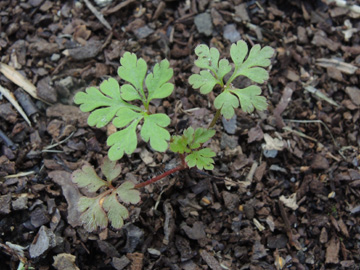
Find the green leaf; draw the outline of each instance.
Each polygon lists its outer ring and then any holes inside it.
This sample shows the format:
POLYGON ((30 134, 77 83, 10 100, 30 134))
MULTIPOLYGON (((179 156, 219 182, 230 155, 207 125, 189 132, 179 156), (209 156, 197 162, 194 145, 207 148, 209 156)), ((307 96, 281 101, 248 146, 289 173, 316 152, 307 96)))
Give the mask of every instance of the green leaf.
POLYGON ((101 166, 101 170, 108 182, 110 182, 120 175, 121 171, 121 167, 120 164, 115 164, 117 163, 112 161, 107 157, 105 157, 101 166))
POLYGON ((227 119, 231 119, 235 113, 234 109, 238 107, 239 106, 239 102, 237 97, 233 95, 227 90, 225 90, 225 91, 215 98, 214 105, 216 109, 221 109, 221 114, 227 119))
POLYGON ((214 136, 216 132, 215 130, 210 130, 202 128, 197 128, 195 132, 193 140, 191 144, 190 143, 190 148, 193 149, 199 148, 203 143, 207 142, 210 138, 214 136))
POLYGON ((78 210, 84 213, 80 215, 80 219, 86 230, 90 232, 97 230, 98 226, 101 229, 106 228, 108 225, 108 219, 101 205, 100 201, 102 197, 100 196, 93 198, 85 197, 81 197, 78 202, 78 210))
POLYGON ((80 169, 76 170, 72 175, 72 181, 77 184, 80 188, 84 188, 88 190, 90 192, 95 192, 99 189, 104 186, 108 186, 106 182, 100 178, 99 178, 94 169, 94 168, 89 165, 85 165, 80 169))
POLYGON ((168 97, 172 92, 174 88, 174 84, 168 82, 173 76, 173 69, 169 67, 170 63, 166 60, 162 60, 162 61, 154 66, 153 73, 148 74, 145 81, 145 85, 147 86, 148 92, 148 98, 147 102, 149 103, 152 99, 158 99, 168 97))
POLYGON ((192 148, 193 149, 199 148, 202 144, 206 142, 215 134, 215 130, 209 130, 202 128, 198 128, 194 131, 195 130, 191 127, 190 127, 185 130, 184 131, 182 136, 178 136, 178 135, 172 137, 172 141, 170 144, 170 150, 174 152, 182 154, 186 152, 186 153, 190 153, 192 148))
POLYGON ((210 48, 206 44, 201 44, 195 48, 195 53, 198 57, 198 59, 194 61, 194 64, 199 67, 204 69, 208 69, 216 73, 216 72, 218 68, 218 64, 220 55, 219 51, 215 48, 208 49, 210 48))
MULTIPOLYGON (((118 75, 124 80, 132 84, 134 89, 139 95, 142 101, 146 102, 143 88, 143 84, 147 70, 147 64, 143 58, 137 59, 137 57, 134 53, 126 52, 123 55, 120 60, 121 65, 118 69, 118 75)), ((127 89, 128 90, 131 88, 127 89)), ((135 97, 135 92, 134 95, 135 97)))
POLYGON ((119 198, 122 202, 127 203, 136 204, 140 202, 140 193, 138 190, 134 189, 135 184, 129 181, 128 181, 126 182, 125 182, 120 186, 116 189, 116 193, 118 194, 119 198))
POLYGON ((122 130, 116 132, 110 135, 107 140, 107 146, 111 146, 108 152, 109 159, 112 160, 117 160, 122 158, 124 154, 125 153, 129 155, 133 153, 137 147, 137 143, 136 128, 141 118, 140 119, 134 120, 129 126, 122 130))
POLYGON ((235 70, 231 77, 227 83, 228 86, 236 77, 241 75, 247 77, 257 83, 262 83, 268 79, 268 73, 263 67, 268 67, 271 63, 270 59, 274 53, 274 51, 271 47, 267 46, 261 49, 260 45, 256 45, 252 47, 248 56, 244 62, 244 60, 248 52, 248 47, 246 43, 241 40, 231 46, 230 50, 230 54, 233 61, 235 65, 235 70))
POLYGON ((213 166, 214 160, 211 158, 215 156, 215 153, 209 148, 204 148, 197 151, 194 151, 185 158, 185 160, 190 168, 195 166, 199 169, 202 170, 203 168, 207 170, 211 170, 215 167, 213 166))
POLYGON ((175 153, 178 153, 182 154, 186 152, 187 153, 191 152, 191 150, 188 146, 187 140, 183 136, 175 135, 174 137, 173 135, 170 145, 170 150, 175 153))
POLYGON ((120 94, 119 85, 115 79, 111 78, 104 81, 100 86, 100 90, 94 87, 87 88, 85 92, 78 92, 75 96, 73 101, 77 104, 81 104, 80 109, 84 112, 88 112, 94 110, 90 115, 88 119, 88 124, 91 126, 95 126, 99 128, 103 127, 109 123, 115 115, 120 108, 129 107, 127 108, 139 109, 135 106, 131 105, 127 103, 121 98, 120 94))
POLYGON ((192 86, 195 90, 196 89, 200 88, 200 92, 203 94, 207 94, 210 93, 213 89, 215 85, 219 83, 208 70, 204 70, 200 71, 200 74, 192 74, 189 78, 189 82, 192 86))
POLYGON ((129 217, 129 213, 127 209, 121 204, 119 202, 116 197, 116 193, 112 193, 111 195, 106 197, 104 200, 103 204, 103 208, 107 213, 108 218, 111 223, 112 227, 116 228, 114 229, 119 229, 123 226, 124 222, 123 220, 128 218, 129 217))
POLYGON ((240 101, 241 108, 244 112, 251 113, 253 112, 255 108, 259 110, 265 110, 267 107, 266 97, 260 96, 261 92, 261 88, 259 86, 253 85, 242 89, 230 89, 231 92, 235 93, 238 97, 240 101))
POLYGON ((121 91, 121 96, 124 100, 129 101, 138 100, 142 100, 142 98, 138 92, 132 85, 128 84, 124 84, 121 88, 120 93, 121 91))
POLYGON ((149 115, 145 114, 144 119, 144 123, 141 130, 141 135, 142 139, 146 142, 150 142, 152 148, 157 151, 164 152, 168 147, 168 142, 170 139, 170 135, 168 131, 164 128, 170 124, 170 119, 167 115, 159 113, 160 114, 155 114, 149 115))
POLYGON ((122 108, 118 110, 117 115, 117 116, 113 121, 114 126, 118 128, 123 128, 130 124, 132 122, 138 120, 140 121, 143 117, 143 114, 141 113, 136 112, 131 109, 127 108, 122 108))

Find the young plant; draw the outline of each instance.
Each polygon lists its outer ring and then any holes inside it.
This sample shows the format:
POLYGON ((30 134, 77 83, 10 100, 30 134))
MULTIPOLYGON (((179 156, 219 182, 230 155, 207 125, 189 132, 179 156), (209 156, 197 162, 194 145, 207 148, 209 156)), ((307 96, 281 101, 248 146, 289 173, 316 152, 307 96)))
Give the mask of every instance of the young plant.
POLYGON ((215 98, 214 105, 218 111, 211 126, 215 125, 216 120, 220 116, 219 112, 227 119, 232 118, 235 113, 234 109, 239 107, 239 103, 243 112, 252 113, 256 107, 257 110, 265 110, 267 107, 266 97, 260 96, 261 88, 255 84, 241 89, 237 88, 232 84, 235 79, 240 76, 244 76, 257 83, 264 83, 269 77, 268 72, 263 68, 270 65, 270 59, 275 52, 271 47, 267 46, 261 49, 260 45, 253 46, 248 56, 248 46, 243 40, 231 45, 230 51, 230 55, 234 65, 234 69, 232 74, 228 80, 224 83, 224 76, 230 72, 232 68, 228 60, 222 58, 219 62, 220 52, 215 48, 210 48, 203 44, 196 47, 195 53, 198 57, 194 64, 203 70, 198 74, 191 75, 188 82, 196 89, 200 88, 201 94, 209 94, 217 84, 221 87, 221 93, 215 98))
POLYGON ((121 167, 114 162, 109 160, 108 158, 104 158, 103 164, 101 166, 101 171, 106 180, 100 178, 95 171, 93 167, 85 165, 80 169, 73 172, 72 177, 73 182, 77 184, 80 188, 84 188, 87 192, 96 195, 91 197, 82 196, 78 202, 78 209, 81 213, 80 219, 86 230, 90 232, 94 231, 99 227, 102 229, 107 227, 110 220, 112 227, 119 229, 123 226, 124 222, 123 220, 128 218, 129 213, 126 207, 122 204, 120 202, 127 204, 137 204, 140 200, 140 195, 139 191, 134 189, 134 183, 127 181, 123 182, 120 186, 116 188, 112 185, 112 181, 116 179, 121 174, 121 167), (95 194, 99 189, 103 191, 99 194, 95 194))
POLYGON ((224 77, 232 70, 232 66, 227 59, 220 59, 220 54, 217 49, 202 45, 196 47, 195 52, 198 57, 194 64, 202 69, 199 74, 190 75, 189 82, 195 89, 199 88, 202 94, 209 94, 217 84, 221 87, 221 93, 215 98, 214 105, 217 110, 213 119, 208 128, 199 127, 195 129, 191 127, 184 130, 182 135, 171 135, 166 128, 170 123, 170 119, 166 114, 150 112, 149 107, 151 101, 168 97, 174 90, 174 85, 168 81, 173 77, 173 70, 169 67, 169 63, 166 59, 156 64, 152 72, 147 74, 147 65, 143 58, 138 59, 135 54, 126 52, 120 60, 121 65, 118 70, 119 77, 126 82, 120 87, 118 82, 113 78, 104 81, 100 86, 100 91, 94 86, 76 94, 74 100, 76 104, 80 104, 80 109, 85 112, 91 112, 88 118, 88 125, 100 128, 105 126, 112 121, 113 125, 119 130, 108 137, 107 143, 110 147, 108 154, 109 159, 105 158, 101 169, 106 181, 98 177, 94 169, 87 165, 73 173, 72 178, 77 185, 91 193, 97 193, 92 197, 82 197, 77 204, 82 214, 80 218, 86 230, 91 231, 106 227, 109 220, 114 228, 119 229, 129 214, 125 206, 119 202, 136 204, 141 200, 137 189, 155 182, 175 172, 189 168, 212 170, 216 153, 211 149, 202 145, 214 136, 216 130, 212 129, 221 114, 227 119, 232 118, 239 105, 244 112, 251 113, 254 109, 263 110, 267 108, 266 98, 262 96, 260 86, 252 85, 243 89, 237 88, 233 85, 234 79, 240 76, 247 77, 256 83, 262 83, 268 79, 268 72, 263 68, 270 65, 270 59, 274 53, 273 49, 267 46, 261 49, 259 45, 255 45, 250 51, 248 56, 248 46, 244 41, 240 41, 230 47, 230 54, 234 67, 232 74, 226 82, 224 77), (163 152, 169 149, 180 156, 180 165, 164 173, 145 182, 135 185, 130 182, 124 182, 118 187, 113 187, 112 182, 120 173, 120 167, 113 162, 122 158, 124 154, 131 155, 137 147, 137 133, 140 128, 140 139, 150 143, 153 150, 163 152))

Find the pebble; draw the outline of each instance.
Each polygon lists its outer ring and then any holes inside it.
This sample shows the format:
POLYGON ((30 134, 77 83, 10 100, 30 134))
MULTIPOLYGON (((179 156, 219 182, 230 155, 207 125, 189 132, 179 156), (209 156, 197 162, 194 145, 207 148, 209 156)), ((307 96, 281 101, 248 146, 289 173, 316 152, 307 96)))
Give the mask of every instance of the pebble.
POLYGON ((230 42, 234 43, 241 39, 241 36, 239 32, 237 31, 236 26, 235 24, 229 24, 224 27, 224 31, 223 35, 226 40, 227 38, 230 42))
POLYGON ((60 57, 60 54, 55 53, 54 55, 53 53, 50 59, 51 61, 56 62, 60 59, 61 55, 60 57))
POLYGON ((194 22, 199 33, 204 34, 207 36, 209 36, 212 34, 213 28, 212 22, 210 14, 205 12, 206 13, 197 14, 199 15, 195 16, 194 22))

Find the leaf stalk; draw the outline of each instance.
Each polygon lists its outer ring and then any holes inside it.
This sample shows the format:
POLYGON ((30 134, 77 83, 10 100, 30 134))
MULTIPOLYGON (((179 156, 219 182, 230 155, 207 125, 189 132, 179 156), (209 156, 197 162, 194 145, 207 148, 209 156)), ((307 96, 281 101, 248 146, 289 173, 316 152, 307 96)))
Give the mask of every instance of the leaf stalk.
POLYGON ((133 187, 137 189, 138 189, 156 182, 164 178, 169 175, 182 170, 186 169, 187 167, 182 164, 157 176, 144 182, 138 184, 133 187))

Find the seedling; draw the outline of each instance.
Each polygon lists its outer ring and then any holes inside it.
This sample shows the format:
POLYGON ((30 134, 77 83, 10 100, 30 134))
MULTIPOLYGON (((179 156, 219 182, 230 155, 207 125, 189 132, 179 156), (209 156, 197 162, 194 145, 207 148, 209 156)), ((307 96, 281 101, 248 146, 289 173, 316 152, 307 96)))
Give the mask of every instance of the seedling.
POLYGON ((189 168, 212 170, 214 166, 213 158, 217 155, 211 148, 202 146, 216 134, 213 128, 221 114, 227 119, 232 118, 239 105, 244 112, 251 113, 255 109, 264 110, 268 107, 265 97, 261 96, 260 86, 252 85, 242 89, 233 86, 234 79, 240 76, 247 77, 256 83, 264 83, 268 78, 268 72, 263 68, 269 66, 274 50, 267 46, 261 49, 259 45, 253 46, 248 55, 248 45, 243 40, 231 45, 230 54, 234 69, 227 59, 220 59, 220 54, 217 49, 202 45, 196 46, 195 53, 198 57, 194 64, 201 69, 200 74, 194 74, 190 76, 189 83, 203 94, 209 94, 217 84, 221 89, 220 94, 215 98, 214 106, 217 110, 211 123, 207 128, 199 127, 195 129, 191 127, 184 130, 182 135, 171 135, 166 128, 170 123, 170 118, 164 113, 151 113, 149 107, 152 99, 162 99, 168 97, 174 91, 174 86, 170 81, 174 73, 166 59, 155 65, 152 72, 147 74, 147 65, 144 59, 138 59, 134 53, 125 52, 120 61, 121 65, 118 70, 119 77, 127 83, 121 85, 113 78, 104 81, 100 86, 100 90, 95 87, 91 87, 82 92, 76 94, 74 100, 76 104, 80 104, 80 109, 85 112, 91 112, 88 118, 88 125, 100 128, 105 126, 111 122, 119 130, 108 137, 107 143, 110 148, 101 168, 102 173, 107 180, 102 180, 91 166, 87 165, 73 173, 72 179, 79 187, 84 188, 90 193, 94 193, 94 197, 82 197, 78 203, 79 210, 82 214, 80 218, 86 230, 91 231, 107 227, 109 220, 115 229, 123 227, 123 220, 127 218, 129 214, 124 204, 137 204, 140 200, 140 194, 137 189, 155 182, 175 172, 189 168), (139 130, 141 139, 149 144, 154 151, 165 152, 168 148, 180 156, 180 165, 164 173, 145 182, 135 185, 131 182, 125 181, 117 187, 112 186, 112 181, 120 175, 120 167, 114 162, 120 159, 126 154, 130 156, 135 150, 138 144, 137 137, 139 130), (225 76, 233 70, 232 75, 225 81, 225 76))

